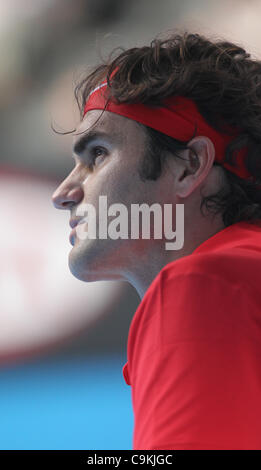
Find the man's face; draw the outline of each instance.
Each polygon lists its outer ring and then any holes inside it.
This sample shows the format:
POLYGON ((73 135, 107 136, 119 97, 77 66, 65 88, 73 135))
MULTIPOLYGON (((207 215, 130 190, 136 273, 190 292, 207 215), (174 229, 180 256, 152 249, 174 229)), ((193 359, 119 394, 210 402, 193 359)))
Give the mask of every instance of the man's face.
MULTIPOLYGON (((134 203, 139 204, 146 203, 150 205, 156 202, 160 204, 167 191, 166 178, 160 178, 155 181, 141 181, 138 171, 146 149, 146 139, 144 131, 135 121, 129 119, 107 111, 103 112, 99 110, 93 110, 88 112, 76 131, 74 139, 74 154, 75 166, 66 179, 62 182, 53 195, 53 203, 57 208, 70 210, 70 219, 83 221, 80 228, 87 233, 88 222, 84 222, 84 215, 79 215, 79 210, 83 209, 85 204, 90 204, 96 209, 96 239, 84 238, 77 236, 77 228, 73 229, 71 240, 73 247, 69 255, 69 267, 73 275, 83 281, 93 281, 109 279, 123 279, 130 276, 137 263, 142 263, 143 258, 148 257, 156 240, 140 239, 111 239, 108 235, 107 239, 99 239, 99 195, 107 196, 107 206, 116 203, 124 204, 130 213, 130 205, 134 203)), ((131 222, 129 217, 128 221, 129 227, 131 222)), ((109 224, 112 217, 108 217, 109 224)))

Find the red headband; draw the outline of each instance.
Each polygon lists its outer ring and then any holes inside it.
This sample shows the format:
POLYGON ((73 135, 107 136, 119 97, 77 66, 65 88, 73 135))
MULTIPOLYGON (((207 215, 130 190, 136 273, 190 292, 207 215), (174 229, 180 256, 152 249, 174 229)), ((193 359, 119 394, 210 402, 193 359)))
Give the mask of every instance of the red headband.
POLYGON ((237 168, 224 161, 225 151, 227 144, 238 135, 239 131, 227 126, 227 128, 230 132, 230 135, 223 134, 217 131, 207 123, 201 114, 200 114, 194 101, 185 97, 179 96, 170 97, 164 100, 164 106, 160 107, 152 107, 142 104, 118 104, 106 98, 107 80, 93 90, 90 94, 84 109, 84 116, 89 110, 101 109, 118 114, 139 122, 143 124, 181 141, 187 141, 196 136, 206 136, 210 138, 214 144, 216 153, 215 160, 220 163, 227 169, 242 178, 253 178, 244 165, 244 161, 247 151, 247 147, 235 152, 237 168), (195 129, 196 125, 196 132, 194 136, 195 129))

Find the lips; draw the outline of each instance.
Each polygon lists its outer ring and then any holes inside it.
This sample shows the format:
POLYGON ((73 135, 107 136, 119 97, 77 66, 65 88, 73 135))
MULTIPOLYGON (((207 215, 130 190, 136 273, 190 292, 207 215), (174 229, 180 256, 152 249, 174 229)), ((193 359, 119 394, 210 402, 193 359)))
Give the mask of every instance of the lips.
POLYGON ((72 245, 74 245, 74 240, 75 236, 74 229, 73 229, 70 234, 69 236, 69 240, 72 245))
POLYGON ((74 245, 74 241, 76 233, 75 227, 80 224, 85 223, 85 222, 84 218, 79 219, 79 218, 77 219, 70 219, 69 223, 72 230, 70 234, 69 239, 71 244, 74 245))
POLYGON ((78 225, 82 219, 78 219, 80 218, 76 219, 70 219, 69 224, 72 229, 78 225))

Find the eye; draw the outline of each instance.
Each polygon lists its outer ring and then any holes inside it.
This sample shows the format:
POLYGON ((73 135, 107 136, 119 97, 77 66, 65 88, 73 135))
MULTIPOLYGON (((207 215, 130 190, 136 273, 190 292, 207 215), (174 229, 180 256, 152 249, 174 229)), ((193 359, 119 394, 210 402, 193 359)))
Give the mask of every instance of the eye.
POLYGON ((93 167, 96 163, 97 158, 101 157, 99 161, 102 161, 107 154, 107 151, 102 147, 95 146, 90 150, 91 156, 91 167, 93 167))

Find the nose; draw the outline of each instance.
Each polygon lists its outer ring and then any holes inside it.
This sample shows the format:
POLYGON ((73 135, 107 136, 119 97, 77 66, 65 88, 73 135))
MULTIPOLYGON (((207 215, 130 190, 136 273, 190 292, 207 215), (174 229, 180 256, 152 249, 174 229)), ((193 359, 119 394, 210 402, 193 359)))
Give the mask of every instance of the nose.
POLYGON ((55 191, 52 196, 52 201, 55 208, 60 209, 69 209, 80 202, 84 195, 83 189, 81 183, 72 178, 68 176, 58 187, 55 191))

